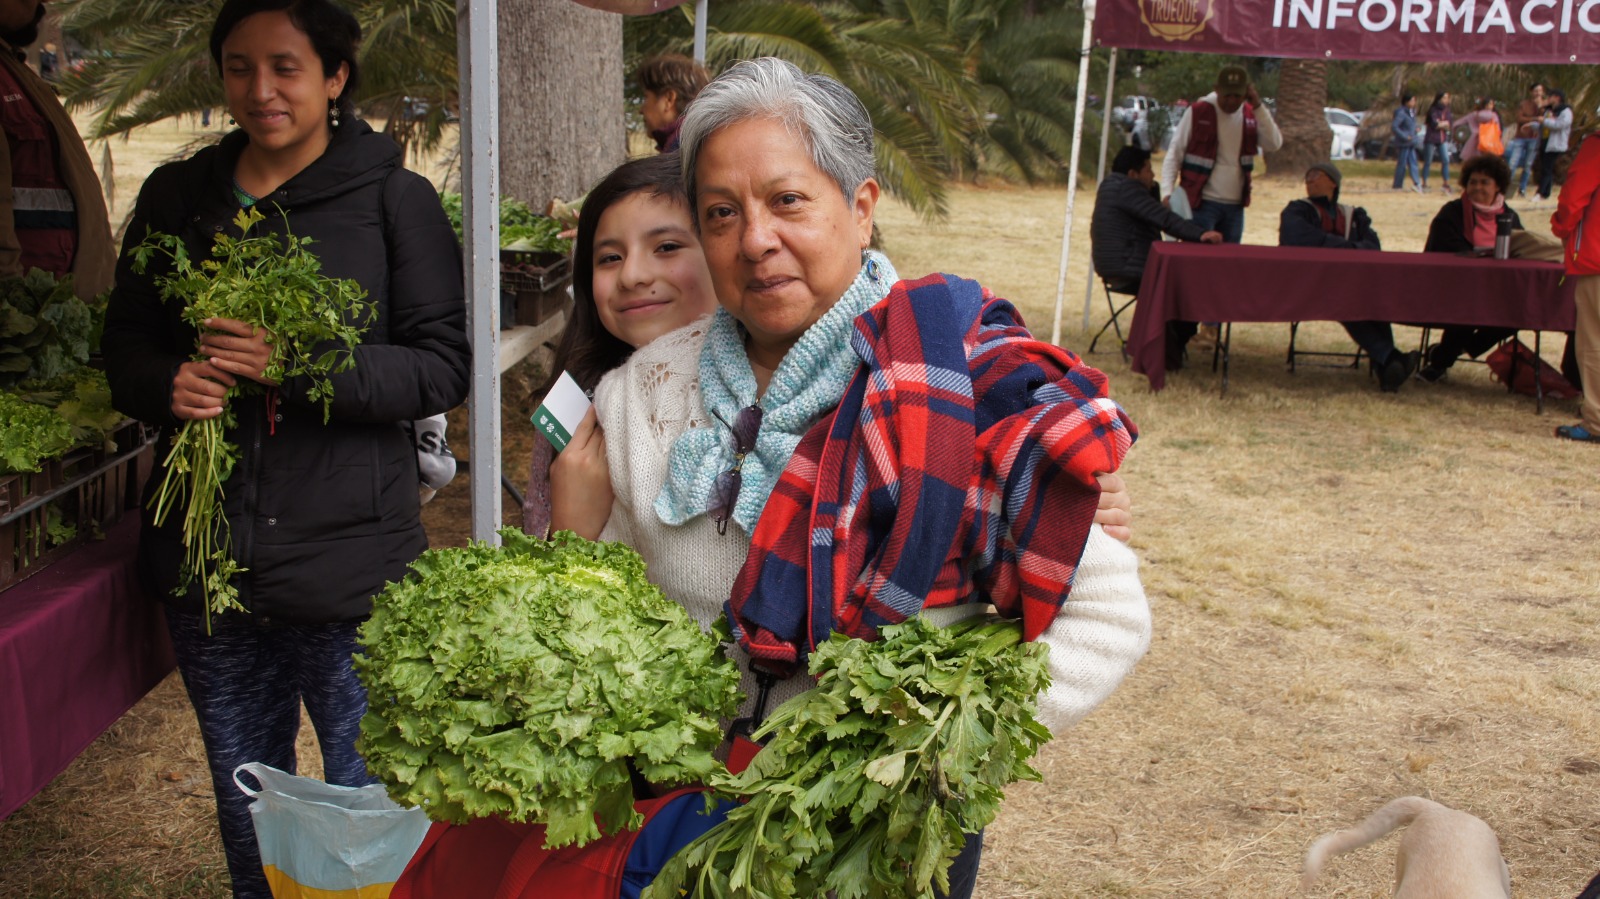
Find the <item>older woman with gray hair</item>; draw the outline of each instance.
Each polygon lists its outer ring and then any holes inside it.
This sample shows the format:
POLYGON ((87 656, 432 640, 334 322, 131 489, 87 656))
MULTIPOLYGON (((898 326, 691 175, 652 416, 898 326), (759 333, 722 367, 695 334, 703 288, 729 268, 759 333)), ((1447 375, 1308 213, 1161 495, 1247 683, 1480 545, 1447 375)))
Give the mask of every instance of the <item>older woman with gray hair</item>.
MULTIPOLYGON (((942 275, 903 282, 886 256, 868 247, 880 188, 874 176, 873 128, 859 100, 840 83, 768 57, 738 64, 711 83, 689 108, 680 136, 686 183, 720 308, 710 317, 654 341, 601 381, 596 398, 616 500, 602 538, 627 542, 643 554, 652 580, 706 626, 727 608, 747 673, 747 715, 813 686, 803 664, 808 651, 835 631, 872 640, 878 628, 917 615, 942 626, 991 608, 1023 622, 1025 637, 1047 643, 1053 684, 1040 698, 1040 720, 1058 734, 1107 698, 1149 646, 1150 619, 1133 552, 1094 523, 1103 473, 1116 471, 1136 432, 1106 391, 1106 378, 1070 353, 1032 338, 1012 305, 970 281, 942 275)), ((973 834, 950 871, 950 896, 971 895, 982 839, 973 834)))

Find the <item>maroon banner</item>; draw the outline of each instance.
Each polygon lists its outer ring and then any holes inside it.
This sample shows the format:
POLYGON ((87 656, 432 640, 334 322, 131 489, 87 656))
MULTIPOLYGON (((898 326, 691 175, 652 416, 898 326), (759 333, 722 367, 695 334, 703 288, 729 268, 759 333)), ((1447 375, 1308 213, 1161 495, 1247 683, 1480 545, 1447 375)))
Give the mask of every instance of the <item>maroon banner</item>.
POLYGON ((1437 62, 1600 64, 1600 0, 1098 0, 1093 40, 1097 46, 1169 51, 1278 57, 1437 62))

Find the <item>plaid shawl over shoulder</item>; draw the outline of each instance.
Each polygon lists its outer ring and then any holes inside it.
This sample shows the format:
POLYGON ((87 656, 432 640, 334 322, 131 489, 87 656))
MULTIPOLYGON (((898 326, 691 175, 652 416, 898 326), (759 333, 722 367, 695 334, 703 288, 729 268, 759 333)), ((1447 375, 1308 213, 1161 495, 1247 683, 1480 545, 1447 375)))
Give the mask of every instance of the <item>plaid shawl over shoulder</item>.
POLYGON ((789 670, 834 631, 873 640, 879 627, 905 621, 923 609, 979 601, 994 603, 1003 615, 1023 619, 1025 639, 1034 639, 1051 623, 1069 592, 1098 501, 1097 472, 1116 470, 1138 432, 1121 408, 1106 396, 1107 378, 1071 353, 1033 338, 1011 304, 968 280, 932 274, 918 281, 897 283, 887 299, 857 318, 852 347, 864 362, 835 412, 815 425, 802 440, 766 504, 728 606, 737 637, 752 656, 770 667, 789 670))

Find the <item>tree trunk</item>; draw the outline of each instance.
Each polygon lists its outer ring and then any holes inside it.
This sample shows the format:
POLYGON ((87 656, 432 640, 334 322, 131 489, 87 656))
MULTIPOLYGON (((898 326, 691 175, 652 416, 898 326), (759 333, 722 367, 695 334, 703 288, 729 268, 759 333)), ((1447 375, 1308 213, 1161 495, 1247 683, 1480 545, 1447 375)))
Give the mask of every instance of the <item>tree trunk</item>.
POLYGON ((1326 61, 1321 59, 1283 60, 1281 65, 1277 104, 1277 119, 1284 141, 1282 149, 1267 158, 1268 173, 1273 176, 1300 178, 1312 164, 1329 161, 1332 135, 1324 113, 1327 90, 1326 61))
POLYGON ((589 9, 567 0, 513 0, 499 4, 499 120, 501 193, 521 200, 540 212, 552 198, 575 199, 625 158, 626 140, 623 107, 622 16, 589 9))

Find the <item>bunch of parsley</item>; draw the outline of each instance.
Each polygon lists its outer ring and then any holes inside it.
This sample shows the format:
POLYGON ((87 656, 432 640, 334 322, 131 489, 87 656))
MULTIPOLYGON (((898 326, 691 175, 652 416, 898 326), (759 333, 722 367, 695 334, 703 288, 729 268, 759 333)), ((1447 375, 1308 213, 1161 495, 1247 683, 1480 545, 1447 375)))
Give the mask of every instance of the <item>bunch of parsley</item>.
POLYGON ((712 753, 723 737, 718 718, 734 713, 740 699, 738 671, 719 645, 647 579, 638 553, 619 544, 595 543, 563 531, 546 541, 504 528, 501 547, 479 542, 468 547, 428 550, 412 564, 412 572, 377 596, 372 616, 362 627, 356 669, 369 694, 369 710, 361 723, 360 752, 396 801, 424 808, 433 819, 458 823, 488 815, 547 824, 547 846, 580 845, 619 829, 636 827, 629 763, 654 784, 700 781, 720 768, 712 753))
POLYGON ((1035 718, 1035 696, 1049 684, 1046 646, 1021 642, 1020 623, 977 618, 943 629, 915 619, 882 629, 882 640, 873 643, 836 635, 812 655, 810 669, 819 679, 817 687, 782 704, 754 735, 771 739, 743 773, 717 777, 711 782, 720 794, 741 801, 722 822, 675 856, 643 895, 648 899, 676 899, 684 888, 699 898, 785 899, 835 894, 840 899, 934 896, 934 888, 948 892, 948 869, 966 838, 994 820, 1007 784, 1040 776, 1027 762, 1051 735, 1035 718))
MULTIPOLYGON (((331 375, 354 368, 354 348, 375 316, 375 307, 357 282, 321 276, 320 261, 308 248, 311 238, 250 232, 265 217, 255 207, 240 211, 233 223, 241 236, 217 233, 211 258, 194 265, 181 238, 154 232, 133 249, 133 269, 141 274, 158 254, 170 259, 171 268, 154 280, 164 300, 183 303, 182 319, 204 333, 207 318, 230 318, 267 330, 274 353, 264 375, 278 384, 292 377, 306 380, 306 400, 323 404, 324 422, 329 416, 332 397, 331 375)), ((222 488, 238 458, 238 447, 226 439, 225 431, 238 423, 231 403, 219 417, 188 421, 175 433, 161 484, 152 501, 158 527, 176 510, 182 509, 185 553, 177 595, 200 582, 208 616, 231 608, 243 611, 232 578, 243 570, 232 557, 230 529, 221 505, 222 488)), ((261 393, 263 386, 246 378, 228 390, 228 400, 242 392, 261 393)), ((196 350, 194 361, 208 358, 196 350)))

